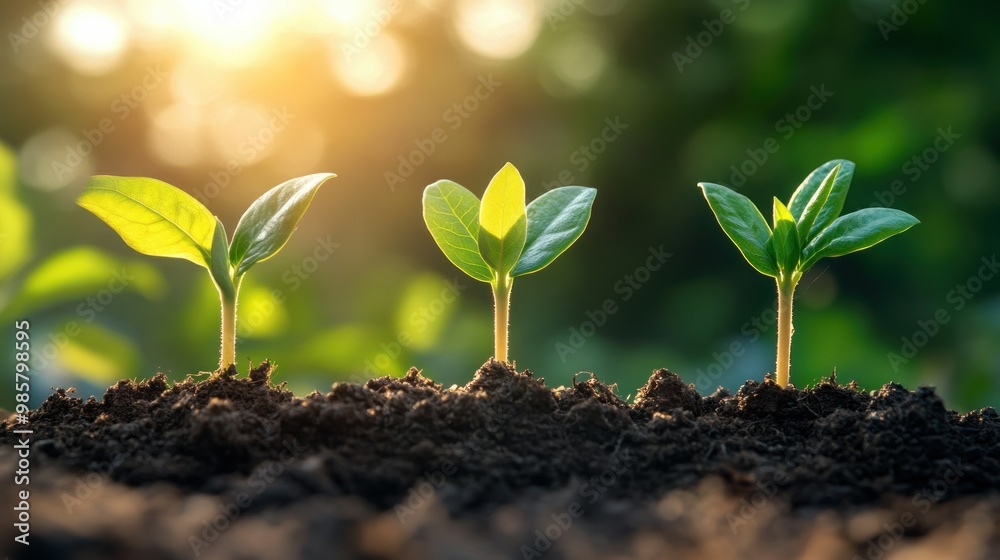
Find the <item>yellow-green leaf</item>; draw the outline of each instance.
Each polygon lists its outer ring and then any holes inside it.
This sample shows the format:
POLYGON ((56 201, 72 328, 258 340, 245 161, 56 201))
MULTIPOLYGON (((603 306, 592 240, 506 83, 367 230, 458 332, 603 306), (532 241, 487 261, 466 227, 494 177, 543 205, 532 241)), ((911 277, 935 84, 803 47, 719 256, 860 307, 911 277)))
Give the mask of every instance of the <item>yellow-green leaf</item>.
POLYGON ((33 219, 29 209, 16 198, 15 189, 17 181, 16 160, 15 155, 4 144, 0 143, 0 282, 12 275, 28 260, 32 252, 32 227, 33 219))
MULTIPOLYGON (((101 386, 135 375, 141 361, 141 352, 135 341, 128 335, 122 332, 110 329, 99 324, 99 323, 78 322, 78 330, 76 335, 68 338, 55 357, 61 369, 71 375, 101 386)), ((39 353, 34 356, 35 360, 49 360, 44 354, 39 353)))
POLYGON ((184 259, 207 268, 211 267, 210 253, 217 220, 200 202, 180 189, 155 179, 138 177, 93 176, 76 203, 97 216, 114 229, 131 248, 143 254, 184 259))
POLYGON ((775 196, 773 202, 773 222, 774 226, 772 240, 775 258, 779 271, 788 274, 792 273, 798 264, 800 256, 800 243, 795 220, 789 209, 775 196))
POLYGON ((17 181, 17 162, 16 155, 4 144, 0 141, 0 195, 12 195, 14 191, 17 181))
POLYGON ((480 200, 472 193, 460 185, 449 180, 440 180, 426 187, 423 197, 423 215, 426 226, 440 249, 453 264, 474 279, 484 282, 491 282, 493 278, 492 271, 481 256, 478 245, 480 200))
POLYGON ((485 262, 501 277, 509 273, 515 266, 525 245, 527 227, 524 182, 516 168, 507 162, 492 179, 483 196, 479 217, 479 250, 485 262))
POLYGON ((15 273, 30 257, 32 250, 31 232, 32 228, 32 216, 25 206, 12 196, 0 193, 0 282, 15 273))
MULTIPOLYGON (((150 300, 156 300, 164 296, 168 288, 166 281, 157 269, 151 265, 147 259, 124 260, 100 250, 86 246, 74 246, 51 255, 28 271, 18 290, 13 293, 11 305, 0 314, 0 318, 33 313, 52 306, 74 301, 86 303, 86 299, 97 293, 115 294, 127 290, 135 292, 150 300)), ((88 304, 77 307, 77 313, 87 318, 99 308, 88 304)))

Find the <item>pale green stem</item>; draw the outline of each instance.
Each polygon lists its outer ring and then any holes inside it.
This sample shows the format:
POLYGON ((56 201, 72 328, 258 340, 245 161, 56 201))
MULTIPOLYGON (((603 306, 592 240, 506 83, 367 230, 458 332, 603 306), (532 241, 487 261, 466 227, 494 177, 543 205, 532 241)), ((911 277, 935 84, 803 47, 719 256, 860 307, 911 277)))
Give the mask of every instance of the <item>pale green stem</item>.
POLYGON ((221 350, 220 369, 224 370, 235 363, 235 353, 237 306, 237 300, 241 278, 238 278, 231 286, 219 287, 222 312, 221 339, 221 350))
POLYGON ((493 285, 494 298, 495 304, 495 351, 494 355, 495 359, 501 362, 506 362, 508 349, 509 303, 512 286, 512 278, 506 276, 493 285))
POLYGON ((792 323, 792 314, 794 291, 799 278, 792 278, 778 277, 778 323, 777 346, 776 374, 778 386, 787 387, 790 377, 790 358, 791 338, 794 331, 792 323))

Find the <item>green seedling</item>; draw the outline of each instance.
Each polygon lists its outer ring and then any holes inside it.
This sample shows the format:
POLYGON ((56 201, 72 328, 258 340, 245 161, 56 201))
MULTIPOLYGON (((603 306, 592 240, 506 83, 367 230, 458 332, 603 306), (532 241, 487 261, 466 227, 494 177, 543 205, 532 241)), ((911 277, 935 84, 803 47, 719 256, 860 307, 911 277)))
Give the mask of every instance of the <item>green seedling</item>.
POLYGON ((517 169, 507 162, 490 182, 481 201, 471 192, 453 181, 441 180, 426 187, 423 197, 423 214, 426 225, 439 248, 454 265, 474 279, 491 284, 495 306, 495 359, 507 362, 509 303, 513 278, 537 272, 550 264, 579 238, 589 221, 596 189, 577 186, 559 187, 544 194, 525 207, 525 184, 517 169))
POLYGON ((775 197, 773 203, 773 231, 753 203, 746 197, 724 186, 710 183, 698 183, 721 227, 747 260, 759 273, 776 278, 778 297, 778 331, 776 373, 778 385, 786 388, 789 379, 793 292, 804 274, 822 258, 841 256, 870 247, 919 223, 917 219, 902 211, 886 208, 867 208, 840 217, 855 169, 854 163, 846 160, 835 160, 822 165, 811 173, 794 192, 787 206, 775 197))
POLYGON ((236 314, 238 293, 243 276, 252 266, 273 256, 285 245, 320 186, 335 174, 321 173, 293 179, 272 188, 254 202, 239 220, 230 245, 223 223, 201 203, 180 189, 155 179, 135 177, 97 176, 91 178, 77 203, 94 214, 114 229, 131 248, 146 255, 186 259, 207 269, 219 292, 222 310, 222 335, 220 369, 235 363, 236 314))

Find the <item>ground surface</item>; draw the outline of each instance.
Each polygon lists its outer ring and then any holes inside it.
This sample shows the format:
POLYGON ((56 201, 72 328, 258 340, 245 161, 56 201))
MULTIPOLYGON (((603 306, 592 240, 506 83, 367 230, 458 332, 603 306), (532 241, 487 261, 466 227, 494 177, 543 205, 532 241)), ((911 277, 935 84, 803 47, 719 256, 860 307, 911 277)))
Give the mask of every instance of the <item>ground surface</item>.
MULTIPOLYGON (((831 382, 803 391, 750 381, 734 395, 722 392, 704 398, 667 370, 656 371, 631 405, 593 378, 554 391, 532 376, 490 361, 467 386, 445 390, 413 370, 401 379, 380 378, 363 385, 335 384, 330 392, 298 398, 269 383, 270 365, 264 364, 245 377, 228 374, 170 385, 162 375, 141 383, 119 382, 100 400, 81 401, 60 390, 31 415, 31 547, 12 544, 15 533, 11 522, 0 525, 0 536, 10 558, 108 559, 239 558, 556 558, 579 559, 735 558, 885 559, 1000 558, 1000 419, 993 408, 962 415, 948 411, 931 389, 910 391, 892 383, 871 394, 831 382)), ((0 478, 12 481, 16 467, 11 424, 0 427, 0 478)), ((13 484, 0 488, 2 504, 16 504, 13 484)))

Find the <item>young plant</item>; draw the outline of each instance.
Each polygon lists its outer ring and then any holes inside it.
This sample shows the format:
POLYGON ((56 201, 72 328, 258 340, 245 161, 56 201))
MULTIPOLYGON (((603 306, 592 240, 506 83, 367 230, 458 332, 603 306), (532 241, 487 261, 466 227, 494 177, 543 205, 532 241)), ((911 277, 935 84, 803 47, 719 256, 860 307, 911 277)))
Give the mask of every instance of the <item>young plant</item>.
POLYGON ((777 383, 784 388, 789 383, 790 349, 792 332, 792 305, 795 288, 805 272, 822 258, 841 256, 870 247, 919 223, 913 216, 898 210, 878 207, 866 208, 840 217, 855 168, 854 163, 846 160, 835 160, 824 164, 812 172, 794 192, 787 206, 775 197, 773 203, 773 231, 753 203, 746 197, 726 187, 710 183, 698 183, 721 227, 747 260, 759 273, 776 278, 778 297, 777 383))
POLYGON ((549 191, 525 207, 525 184, 516 168, 507 162, 490 182, 481 201, 471 192, 453 181, 441 180, 426 187, 423 197, 423 215, 426 226, 440 249, 453 264, 474 279, 490 284, 493 290, 495 309, 495 357, 498 361, 507 362, 509 302, 513 278, 537 272, 550 264, 579 238, 589 221, 596 189, 577 186, 560 187, 549 191))
POLYGON ((268 191, 254 202, 239 220, 230 245, 222 222, 197 200, 180 189, 154 179, 138 177, 93 176, 77 202, 113 228, 132 249, 147 255, 186 259, 207 269, 219 292, 222 310, 222 335, 220 369, 224 369, 235 362, 236 307, 240 285, 244 275, 252 266, 273 256, 284 246, 321 185, 335 174, 320 173, 289 180, 268 191))

